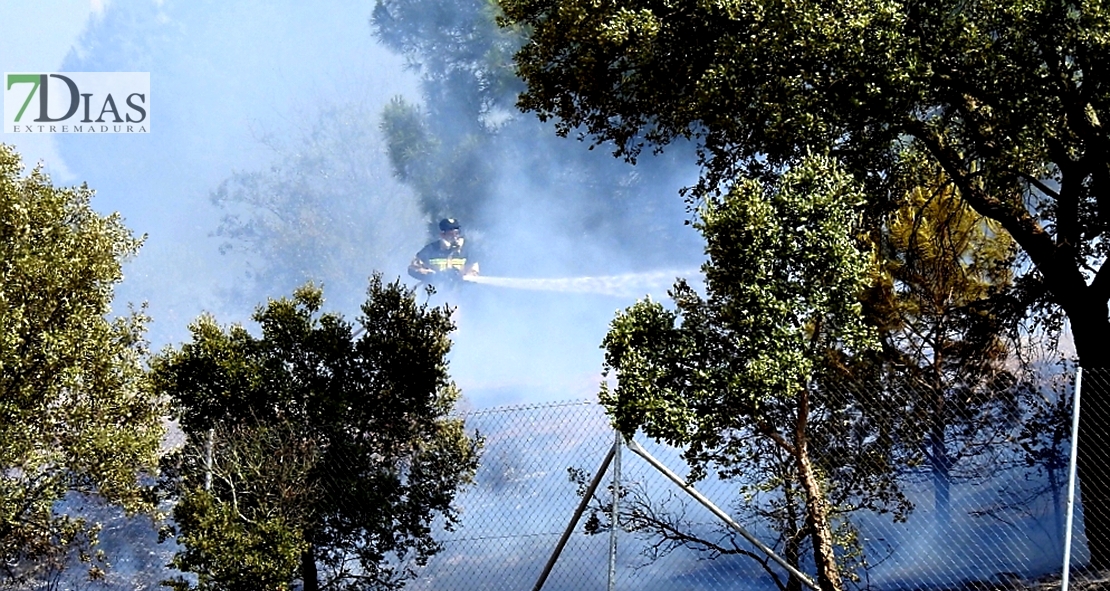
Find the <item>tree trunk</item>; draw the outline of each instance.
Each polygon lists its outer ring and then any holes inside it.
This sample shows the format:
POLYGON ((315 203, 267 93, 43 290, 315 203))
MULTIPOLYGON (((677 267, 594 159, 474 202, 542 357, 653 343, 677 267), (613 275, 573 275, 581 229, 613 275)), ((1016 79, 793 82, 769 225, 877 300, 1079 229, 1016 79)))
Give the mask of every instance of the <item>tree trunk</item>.
POLYGON ((314 548, 311 542, 302 554, 301 576, 303 585, 303 591, 319 591, 318 571, 314 553, 314 548))
MULTIPOLYGON (((947 329, 942 319, 934 328, 930 345, 933 350, 932 376, 929 390, 931 412, 929 428, 929 458, 934 490, 934 508, 936 512, 936 522, 946 531, 951 524, 950 495, 951 482, 950 475, 951 462, 946 445, 946 438, 948 425, 947 396, 947 388, 943 372, 944 352, 949 343, 945 338, 947 329)), ((943 318, 945 310, 941 307, 935 312, 938 317, 943 318)))
POLYGON ((936 511, 936 521, 943 529, 951 525, 950 491, 951 486, 950 471, 951 460, 948 456, 946 444, 944 438, 944 427, 942 419, 934 419, 935 421, 930 437, 930 467, 932 474, 934 493, 934 507, 936 511))
POLYGON ((1068 310, 1077 352, 1084 372, 1081 395, 1080 428, 1078 443, 1078 469, 1085 530, 1091 557, 1090 566, 1097 569, 1110 569, 1110 464, 1110 403, 1110 323, 1107 319, 1106 302, 1086 306, 1079 314, 1074 310, 1068 310))
POLYGON ((1060 462, 1057 452, 1065 450, 1062 430, 1056 427, 1053 431, 1051 453, 1048 457, 1046 466, 1050 489, 1052 493, 1055 525, 1055 530, 1061 535, 1058 539, 1059 547, 1063 549, 1066 534, 1064 513, 1065 507, 1061 497, 1065 483, 1061 481, 1061 468, 1065 468, 1068 464, 1060 462))
MULTIPOLYGON (((801 553, 799 549, 796 537, 789 538, 784 552, 784 558, 790 565, 796 569, 801 569, 800 563, 801 553)), ((786 591, 804 591, 801 579, 790 573, 786 587, 786 591)))
POLYGON ((1110 569, 1110 476, 1106 471, 1110 465, 1110 448, 1106 443, 1110 435, 1107 428, 1110 424, 1110 414, 1105 406, 1108 393, 1105 380, 1110 374, 1106 369, 1095 370, 1084 368, 1084 377, 1080 424, 1078 459, 1078 472, 1080 484, 1085 530, 1091 557, 1091 566, 1098 569, 1110 569), (1097 373, 1102 378, 1101 383, 1087 377, 1097 373))
POLYGON ((818 583, 821 591, 842 591, 843 587, 834 551, 833 536, 829 525, 827 501, 811 461, 808 451, 807 421, 808 417, 809 395, 808 386, 798 396, 798 415, 795 433, 795 458, 800 482, 805 494, 806 524, 811 533, 818 583))
POLYGON ((947 418, 946 393, 938 378, 930 387, 930 411, 928 430, 927 456, 933 484, 934 496, 935 522, 944 530, 951 526, 951 504, 950 497, 951 481, 950 470, 952 462, 947 449, 946 440, 948 422, 947 418))
POLYGON ((811 532, 815 563, 817 567, 818 585, 822 591, 842 591, 842 583, 834 551, 834 545, 828 519, 827 502, 804 446, 799 448, 799 455, 797 463, 801 482, 806 494, 806 521, 811 532))

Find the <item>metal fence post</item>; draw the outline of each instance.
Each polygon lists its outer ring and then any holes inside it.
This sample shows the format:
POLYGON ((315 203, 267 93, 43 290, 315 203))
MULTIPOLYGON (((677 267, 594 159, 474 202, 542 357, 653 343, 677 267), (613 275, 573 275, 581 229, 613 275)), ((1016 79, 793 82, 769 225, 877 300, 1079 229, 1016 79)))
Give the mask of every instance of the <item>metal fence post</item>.
POLYGON ((619 514, 621 471, 621 449, 623 445, 623 440, 619 431, 615 431, 614 446, 614 457, 612 467, 612 499, 610 520, 611 522, 609 547, 608 580, 608 591, 616 591, 616 569, 617 535, 619 524, 619 514))
POLYGON ((1075 494, 1075 489, 1077 466, 1077 453, 1079 433, 1080 407, 1080 400, 1082 380, 1082 367, 1078 367, 1076 374, 1073 403, 1073 422, 1071 438, 1071 446, 1069 464, 1069 476, 1066 509, 1065 542, 1061 586, 1061 591, 1068 591, 1069 581, 1075 494))

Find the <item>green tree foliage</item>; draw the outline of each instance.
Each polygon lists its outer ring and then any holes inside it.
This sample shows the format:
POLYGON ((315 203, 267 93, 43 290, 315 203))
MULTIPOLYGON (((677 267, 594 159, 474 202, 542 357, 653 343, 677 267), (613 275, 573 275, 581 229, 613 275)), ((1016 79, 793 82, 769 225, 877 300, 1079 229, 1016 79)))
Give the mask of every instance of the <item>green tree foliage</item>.
POLYGON ((55 569, 73 550, 85 556, 94 546, 99 525, 80 516, 67 514, 61 502, 69 495, 96 495, 133 513, 152 509, 152 498, 139 480, 156 468, 162 434, 162 407, 146 381, 144 328, 147 318, 139 312, 108 320, 114 286, 122 280, 121 263, 137 251, 142 241, 133 237, 118 215, 100 216, 89 206, 93 192, 86 187, 58 188, 37 168, 24 177, 19 156, 11 148, 0 144, 0 578, 9 581, 35 577, 40 570, 55 569))
POLYGON ((470 133, 454 136, 434 124, 424 111, 399 97, 392 100, 382 111, 381 129, 388 142, 388 154, 395 175, 399 181, 411 187, 418 197, 421 211, 433 222, 450 217, 481 223, 480 210, 492 188, 491 183, 494 173, 489 156, 494 149, 492 136, 487 132, 472 129, 470 133))
POLYGON ((459 393, 447 375, 448 334, 453 328, 448 309, 416 304, 413 292, 396 283, 384 285, 377 275, 371 281, 359 321, 359 334, 339 315, 321 313, 322 291, 311 286, 299 288, 292 299, 272 300, 253 317, 261 325, 261 338, 238 326, 223 328, 208 316, 192 324, 192 341, 159 357, 153 371, 161 391, 171 398, 188 441, 172 468, 177 540, 184 546, 173 564, 198 576, 195 586, 180 578, 172 584, 176 589, 288 589, 298 579, 306 590, 396 588, 412 575, 412 564, 420 564, 437 551, 432 525, 439 519, 449 527, 456 518, 451 504, 457 491, 470 480, 477 466, 478 440, 465 434, 461 420, 449 417, 459 393))
MULTIPOLYGON (((1046 409, 1046 399, 1021 382, 1021 366, 1015 366, 1008 332, 990 306, 992 299, 1006 296, 1011 285, 1014 245, 1008 234, 959 200, 951 184, 934 169, 920 167, 919 186, 909 192, 878 229, 870 228, 869 237, 878 258, 861 298, 867 322, 875 327, 882 349, 851 357, 833 356, 835 370, 821 377, 820 385, 832 395, 849 398, 868 409, 863 416, 851 418, 853 428, 845 431, 824 423, 819 429, 836 435, 818 446, 829 465, 852 466, 883 461, 890 491, 912 479, 911 473, 923 472, 933 481, 935 517, 945 525, 950 519, 950 489, 954 483, 984 483, 1015 463, 1018 451, 1007 439, 1021 441, 1030 465, 1043 466, 1051 483, 1045 492, 1060 493, 1057 457, 1068 426, 1058 422, 1057 405, 1046 409), (874 436, 889 452, 885 457, 867 454, 876 447, 853 443, 874 436), (1017 425, 1019 413, 1024 413, 1023 427, 1017 425)), ((803 530, 796 500, 803 494, 790 477, 790 458, 764 440, 748 437, 744 468, 727 471, 740 488, 739 512, 753 523, 772 523, 781 536, 774 542, 786 559, 797 565, 800 542, 796 533, 803 530), (769 481, 781 487, 781 498, 765 502, 769 481), (761 481, 747 482, 744 476, 754 473, 773 475, 761 481)), ((684 511, 671 502, 657 500, 632 486, 622 497, 619 527, 653 537, 652 558, 684 546, 709 556, 743 555, 759 562, 783 590, 792 583, 778 580, 773 565, 765 556, 729 541, 736 536, 727 531, 700 532, 683 520, 684 511)), ((850 486, 827 491, 833 512, 855 506, 850 486)), ((608 498, 595 506, 594 530, 608 529, 608 498)), ((910 508, 906 499, 890 496, 898 517, 906 517, 910 508)), ((1027 500, 1013 499, 1014 508, 1027 500)))
POLYGON ((480 133, 496 128, 498 119, 507 115, 523 85, 513 70, 512 57, 524 39, 520 32, 501 29, 494 22, 500 8, 487 0, 382 0, 376 4, 371 21, 376 35, 383 43, 409 60, 409 66, 420 72, 431 118, 439 124, 454 123, 439 129, 459 137, 469 133, 480 133))
POLYGON ((742 475, 757 480, 757 486, 777 486, 794 513, 793 536, 809 537, 821 589, 842 589, 841 568, 834 550, 834 519, 844 507, 829 504, 830 495, 849 496, 844 489, 880 505, 897 497, 883 440, 855 441, 842 426, 862 422, 868 405, 848 391, 831 391, 825 378, 833 372, 835 358, 868 351, 876 346, 875 336, 865 323, 859 298, 871 272, 871 254, 860 247, 858 207, 863 198, 850 177, 826 158, 812 157, 770 186, 751 180, 740 181, 722 201, 710 200, 697 226, 706 239, 710 260, 705 266, 707 299, 682 282, 674 287, 675 312, 647 300, 619 313, 604 341, 607 369, 616 373, 616 390, 603 390, 602 399, 620 431, 630 437, 641 427, 648 436, 683 447, 697 477, 713 464, 727 476, 742 475), (845 462, 847 446, 872 461, 845 462))
MULTIPOLYGON (((1038 302, 1049 303, 1068 317, 1081 365, 1100 374, 1110 369, 1110 349, 1102 345, 1109 331, 1110 265, 1106 265, 1110 185, 1110 136, 1103 122, 1110 99, 1107 70, 1110 59, 1110 10, 1100 2, 1041 0, 928 0, 801 2, 793 0, 748 0, 706 3, 680 8, 659 0, 503 0, 506 23, 530 28, 531 37, 515 58, 528 87, 519 104, 545 118, 554 117, 560 133, 580 132, 599 142, 615 141, 621 154, 634 157, 644 146, 660 147, 679 138, 697 137, 706 171, 700 185, 703 193, 718 190, 742 167, 772 175, 784 163, 796 162, 810 149, 833 150, 854 175, 867 183, 870 204, 881 208, 902 178, 899 155, 908 145, 942 169, 975 212, 1000 224, 1011 236, 1029 262, 1019 312, 1038 302)), ((1079 457, 1087 533, 1094 567, 1110 568, 1110 480, 1101 477, 1110 461, 1110 448, 1099 444, 1110 421, 1110 405, 1097 405, 1084 412, 1079 457)))

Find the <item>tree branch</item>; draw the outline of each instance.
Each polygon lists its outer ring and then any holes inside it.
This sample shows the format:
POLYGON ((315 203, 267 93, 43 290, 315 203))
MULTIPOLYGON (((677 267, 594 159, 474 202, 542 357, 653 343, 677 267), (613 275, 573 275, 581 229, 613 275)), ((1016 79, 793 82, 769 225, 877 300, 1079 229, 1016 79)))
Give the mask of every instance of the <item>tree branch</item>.
POLYGON ((1021 204, 1004 201, 986 192, 972 182, 971 174, 963 165, 957 152, 945 142, 941 134, 931 129, 922 121, 914 120, 905 127, 911 135, 922 142, 960 190, 961 195, 978 213, 1001 224, 1027 253, 1033 263, 1049 284, 1058 286, 1052 291, 1058 304, 1067 309, 1076 307, 1078 296, 1086 290, 1086 283, 1075 262, 1060 258, 1052 238, 1021 204))

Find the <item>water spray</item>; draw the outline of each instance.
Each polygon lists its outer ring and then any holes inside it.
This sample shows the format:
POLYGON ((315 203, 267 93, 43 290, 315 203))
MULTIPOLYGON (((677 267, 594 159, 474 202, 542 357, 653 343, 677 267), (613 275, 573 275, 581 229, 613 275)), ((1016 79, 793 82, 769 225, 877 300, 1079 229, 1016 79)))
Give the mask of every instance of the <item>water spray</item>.
POLYGON ((473 275, 465 276, 461 279, 467 282, 514 289, 563 293, 579 293, 605 295, 623 297, 637 297, 649 293, 660 293, 671 287, 677 277, 700 277, 700 272, 696 270, 658 271, 605 276, 592 276, 561 278, 522 278, 473 275))

